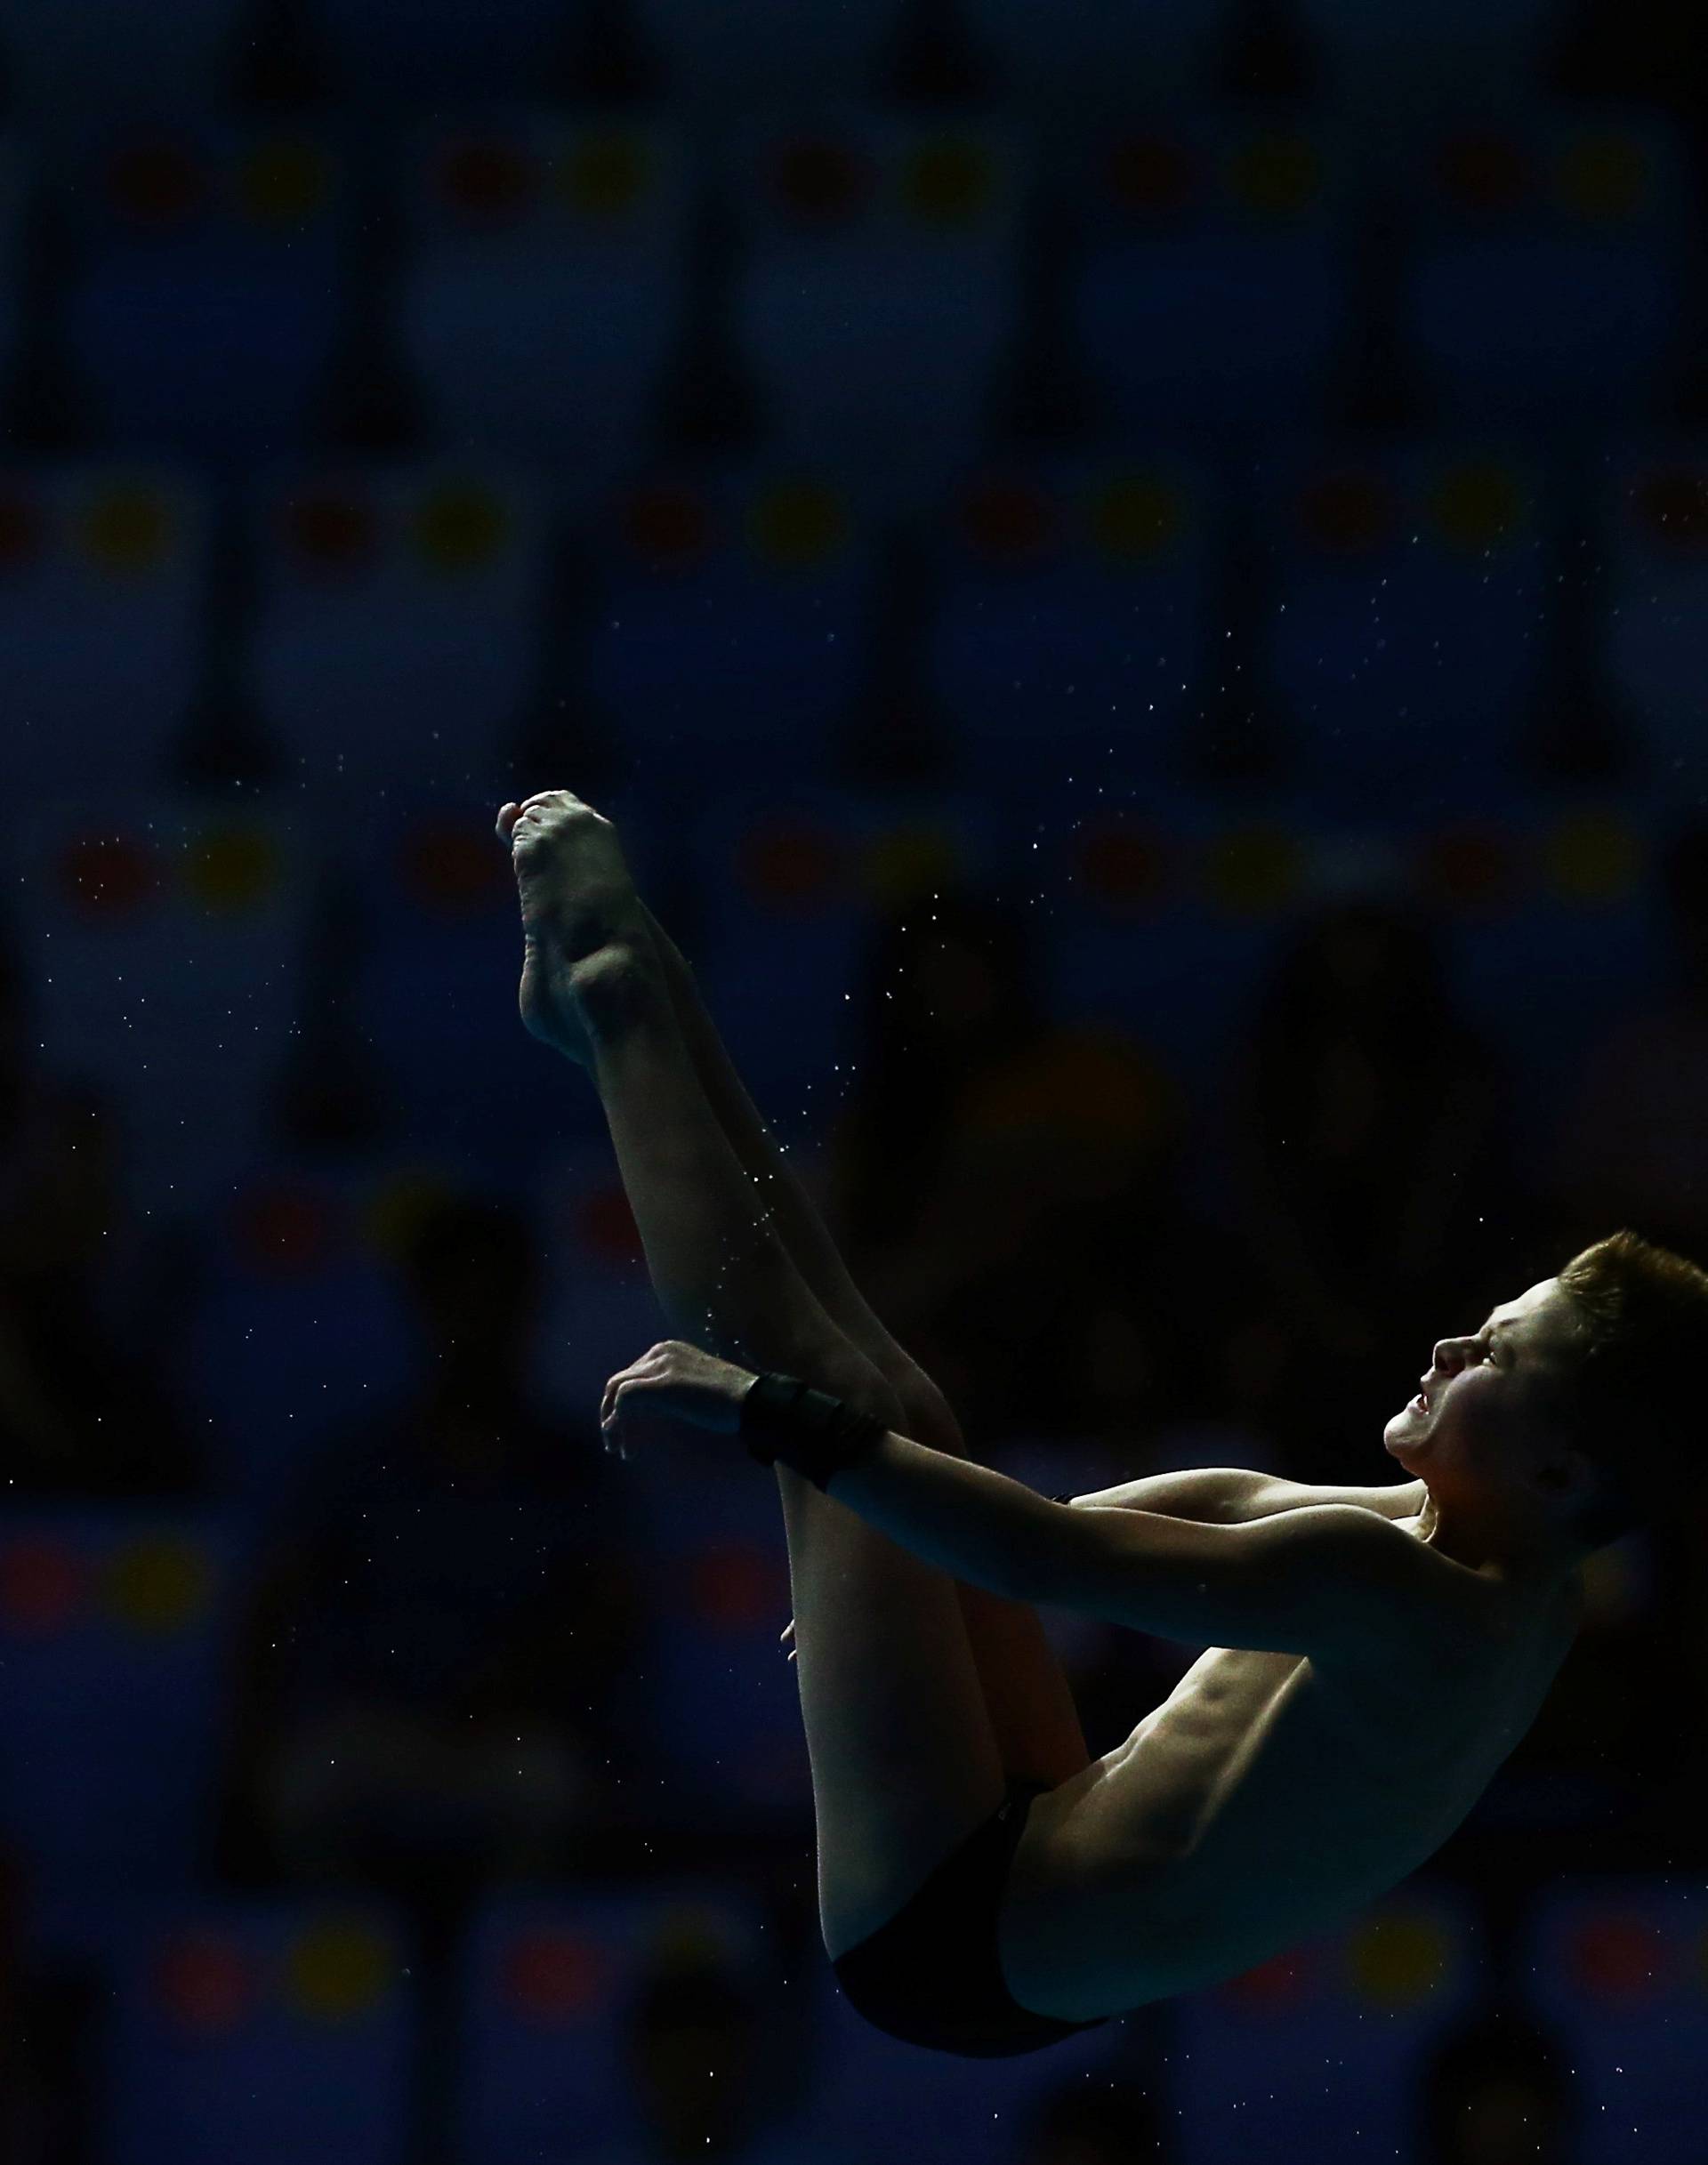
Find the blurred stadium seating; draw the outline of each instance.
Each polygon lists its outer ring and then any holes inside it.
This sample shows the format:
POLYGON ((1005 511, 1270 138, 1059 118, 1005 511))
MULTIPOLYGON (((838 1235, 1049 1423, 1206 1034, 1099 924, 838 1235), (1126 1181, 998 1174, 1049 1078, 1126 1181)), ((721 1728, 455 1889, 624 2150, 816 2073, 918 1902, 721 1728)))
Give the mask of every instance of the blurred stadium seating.
POLYGON ((430 1199, 455 1184, 443 1161, 365 1162, 353 1171, 308 1155, 250 1162, 208 1225, 207 1268, 184 1341, 185 1373, 177 1380, 217 1434, 228 1503, 249 1524, 262 1528, 287 1496, 303 1463, 334 1429, 401 1395, 413 1371, 413 1346, 390 1263, 399 1235, 430 1199), (281 1373, 293 1379, 288 1391, 278 1388, 281 1373))
MULTIPOLYGON (((145 1205, 174 1214, 211 1207, 262 1142, 292 1031, 312 857, 300 829, 248 801, 196 801, 109 781, 97 751, 85 777, 59 763, 56 796, 28 793, 14 825, 13 859, 20 876, 15 921, 30 950, 53 958, 36 987, 43 1025, 68 1069, 105 1086, 123 1110, 136 1193, 145 1205)), ((61 723, 60 746, 77 732, 61 723)), ((86 618, 79 639, 94 636, 86 618)))
MULTIPOLYGON (((528 1376, 568 1429, 662 1324, 594 1091, 518 1026, 515 899, 493 814, 542 786, 585 789, 678 936, 756 1102, 799 1164, 812 1165, 874 1061, 858 1003, 874 929, 898 904, 1000 886, 1033 932, 1047 1018, 1108 1038, 1212 1141, 1229 1135, 1237 1057, 1287 939, 1342 895, 1414 900, 1518 1106, 1517 1168, 1539 1188, 1563 1077, 1597 1033, 1671 983, 1664 839, 1704 802, 1708 509, 1699 273, 1704 120, 1690 89, 1562 97, 1551 58, 1597 12, 1553 0, 1447 0, 1403 17, 1341 0, 434 0, 401 19, 378 0, 85 0, 63 9, 0 0, 0 377, 11 444, 0 490, 0 927, 27 994, 5 1016, 21 1066, 92 1083, 117 1107, 134 1210, 197 1251, 170 1377, 216 1469, 189 1505, 14 1500, 0 1528, 0 1834, 19 1865, 28 1974, 80 1973, 90 1996, 87 2152, 19 2165, 614 2164, 649 2154, 629 2047, 643 1978, 693 1949, 728 1960, 805 2050, 763 2070, 771 2119, 737 2164, 1039 2163, 1022 2132, 1051 2089, 1093 2088, 1142 2063, 1181 2165, 1269 2153, 1422 2164, 1428 2055, 1478 2009, 1494 1958, 1476 1895, 1423 1874, 1332 1934, 1216 1988, 1032 2060, 963 2063, 908 2051, 851 2015, 813 1937, 810 1799, 775 1495, 684 1448, 632 1469, 646 1688, 624 1712, 625 1867, 572 1856, 560 1883, 479 1889, 437 1972, 405 1911, 224 1886, 212 1857, 221 1731, 246 1579, 310 1453, 419 1375, 396 1263, 418 1214, 453 1188, 507 1195, 538 1234, 544 1293, 528 1376), (756 1888, 704 1861, 741 1847, 779 1859, 805 1934, 786 1960, 756 1888), (1293 85, 1253 80, 1264 25, 1301 55, 1293 85), (1605 728, 1601 764, 1557 755, 1561 714, 1605 728), (454 2105, 436 2153, 419 2125, 434 2076, 454 2105), (1269 761, 1217 763, 1248 728, 1269 761)), ((1511 1974, 1579 2084, 1575 2165, 1688 2165, 1704 2018, 1699 1857, 1606 1873, 1587 1815, 1583 1872, 1506 1890, 1522 1922, 1511 1974)), ((1185 1173, 1237 1230, 1250 1200, 1212 1149, 1185 1173)), ((1542 1840, 1547 1769, 1491 1817, 1542 1840)), ((1059 1454, 1111 1444, 1032 1437, 1036 1486, 1059 1454)), ((1586 1736, 1583 1794, 1623 1793, 1586 1736)))
POLYGON ((827 85, 844 97, 869 90, 871 71, 906 0, 853 0, 832 9, 798 7, 790 0, 735 0, 711 11, 690 0, 634 0, 636 21, 666 65, 670 99, 702 130, 718 130, 754 111, 785 109, 826 94, 827 85))
POLYGON ((860 1047, 850 1009, 860 952, 874 913, 928 888, 932 876, 949 879, 988 868, 993 860, 989 809, 927 792, 910 802, 747 773, 703 799, 681 825, 680 841, 698 901, 693 961, 704 995, 738 1062, 782 1137, 811 1139, 844 1092, 860 1047))
POLYGON ((433 439, 492 455, 551 478, 560 503, 589 512, 647 450, 665 376, 684 334, 689 175, 684 144, 667 126, 533 112, 504 125, 438 125, 412 137, 397 181, 407 239, 397 297, 399 344, 423 388, 433 439))
POLYGON ((1443 414, 1545 433, 1626 422, 1658 405, 1682 358, 1682 272, 1689 218, 1688 167, 1682 145, 1666 125, 1648 114, 1520 107, 1486 125, 1442 128, 1416 147, 1399 182, 1413 238, 1401 304, 1404 333, 1419 374, 1443 414))
POLYGON ((1349 214, 1356 198, 1357 173, 1332 134, 1281 113, 1257 119, 1212 108, 1170 114, 1164 123, 1096 131, 1083 143, 1077 194, 1082 241, 1068 310, 1076 356, 1107 403, 1112 421, 1126 431, 1190 430, 1203 433, 1231 426, 1268 435, 1322 420, 1336 389, 1357 322, 1349 214))
POLYGON ((1178 6, 1141 0, 1131 6, 1109 7, 1101 0, 1070 0, 1045 12, 1022 0, 966 0, 967 28, 980 54, 996 64, 1003 100, 1047 125, 1130 104, 1136 94, 1150 104, 1190 98, 1208 88, 1213 65, 1231 29, 1234 10, 1229 0, 1187 0, 1178 6))
POLYGON ((1644 445, 1610 445, 1606 456, 1599 539, 1607 554, 1609 583, 1601 625, 1604 664, 1609 689, 1653 774, 1664 777, 1693 767, 1700 748, 1704 684, 1708 682, 1708 447, 1700 438, 1644 445))
POLYGON ((494 2165, 525 2155, 543 2165, 571 2165, 640 2140, 635 2099, 628 2080, 626 2032, 643 1976, 657 1966, 712 1957, 753 1976, 768 1992, 776 1990, 775 1962, 764 1953, 763 1922, 750 1903, 710 1882, 661 1879, 645 1888, 586 1888, 576 1894, 520 1892, 495 1896, 471 1920, 462 1958, 459 1997, 466 2055, 456 2116, 459 2165, 494 2165))
POLYGON ((320 469, 262 485, 249 503, 261 593, 249 657, 250 691, 284 755, 286 777, 318 809, 358 806, 383 789, 402 799, 487 797, 496 790, 508 743, 537 675, 547 584, 548 511, 539 483, 479 461, 320 469))
POLYGON ((71 258, 63 300, 65 353, 101 444, 130 453, 181 456, 226 477, 302 439, 334 355, 348 296, 345 239, 351 202, 343 159, 332 140, 313 132, 183 119, 170 125, 124 126, 100 139, 55 197, 71 258))
POLYGON ((774 1494, 744 1478, 745 1468, 708 1464, 703 1452, 665 1446, 637 1464, 634 1491, 649 1579, 647 1607, 656 1630, 646 1699, 634 1711, 647 1762, 673 1771, 665 1783, 691 1783, 705 1827, 771 1828, 781 1840, 810 1808, 811 1790, 794 1678, 777 1653, 778 1617, 787 1618, 789 1597, 787 1555, 774 1494))
POLYGON ((1566 0, 1452 0, 1395 25, 1345 0, 1298 0, 1297 17, 1320 68, 1325 101, 1349 113, 1372 110, 1379 126, 1390 126, 1440 109, 1503 105, 1522 93, 1542 71, 1567 13, 1566 0))
POLYGON ((127 800, 161 790, 200 680, 207 623, 213 516, 209 493, 194 469, 148 460, 12 463, 0 487, 0 638, 8 659, 9 723, 0 741, 0 783, 11 808, 118 792, 127 800))
POLYGON ((585 649, 585 692, 624 777, 691 801, 751 762, 777 776, 818 774, 839 758, 839 733, 866 685, 874 561, 874 538, 842 466, 827 474, 772 460, 641 474, 609 498, 582 531, 595 596, 585 649))
POLYGON ((1087 2083, 1120 2064, 1120 2025, 1074 2036, 1042 2052, 1007 2059, 956 2059, 913 2048, 872 2027, 852 2011, 827 1965, 820 1965, 811 1984, 815 2024, 821 2041, 814 2089, 815 2122, 853 2152, 856 2143, 866 2145, 866 2154, 904 2153, 925 2165, 998 2165, 1013 2157, 1017 2124, 1045 2092, 1076 2077, 1087 2083))
POLYGON ((1660 2165, 1680 2165, 1697 2153, 1689 2107, 1708 2033, 1702 1889, 1699 1876, 1663 1872, 1652 1878, 1607 1873, 1564 1879, 1543 1892, 1531 1913, 1519 1958, 1538 2013, 1554 2024, 1583 2081, 1583 2165, 1629 2158, 1639 2145, 1660 2165))
POLYGON ((1262 519, 1277 563, 1260 650, 1265 678, 1292 737, 1298 774, 1317 805, 1342 813, 1361 803, 1406 807, 1438 802, 1445 781, 1475 761, 1481 805, 1511 803, 1527 784, 1525 731, 1535 711, 1546 656, 1536 632, 1554 552, 1543 476, 1536 464, 1494 444, 1459 439, 1396 447, 1381 453, 1302 446, 1273 460, 1265 476, 1262 519))
POLYGON ((310 2155, 333 2165, 401 2165, 410 2137, 409 2085, 416 2017, 405 1936, 394 1920, 364 1903, 181 1902, 157 1905, 129 1931, 114 1966, 109 2104, 102 2153, 117 2165, 214 2165, 238 2153, 262 2165, 292 2165, 310 2155))
POLYGON ((98 126, 144 105, 157 113, 188 116, 218 109, 229 93, 232 63, 252 8, 249 0, 189 0, 169 10, 138 9, 128 0, 95 0, 74 12, 41 10, 22 0, 4 0, 0 8, 0 41, 15 108, 29 117, 53 114, 57 122, 98 126))
POLYGON ((922 509, 981 444, 1020 325, 1019 239, 1029 170, 1024 141, 999 123, 838 112, 781 132, 774 124, 745 131, 727 154, 728 189, 743 249, 731 294, 734 344, 764 398, 776 444, 797 460, 834 464, 871 509, 891 513, 922 509))
POLYGON ((951 723, 955 768, 1008 798, 1026 800, 1099 774, 1148 794, 1172 780, 1189 717, 1199 709, 1210 655, 1223 536, 1217 478, 1168 452, 1123 454, 1096 458, 1059 456, 987 469, 962 477, 935 529, 939 596, 929 631, 929 680, 951 723))
POLYGON ((589 11, 588 0, 432 0, 411 12, 405 36, 394 12, 381 0, 305 0, 306 28, 316 55, 326 65, 332 95, 343 105, 369 109, 415 109, 439 100, 513 101, 537 95, 544 82, 558 85, 575 31, 589 11))
POLYGON ((1421 1877, 1365 1911, 1353 1924, 1321 1936, 1215 1988, 1187 1994, 1175 2003, 1175 2095, 1182 2113, 1182 2165, 1215 2165, 1288 2140, 1304 2124, 1312 2129, 1312 2151, 1326 2165, 1361 2156, 1373 2140, 1401 2157, 1410 2153, 1414 2097, 1422 2060, 1432 2040, 1475 2006, 1485 1960, 1475 1909, 1454 1891, 1421 1877), (1317 2106, 1326 2083, 1335 2095, 1332 2115, 1317 2106))
POLYGON ((0 1537, 0 1703, 6 1742, 6 1777, 0 1799, 7 1835, 23 1845, 25 1912, 32 1946, 58 1953, 107 1952, 132 1903, 151 1895, 186 1893, 204 1869, 230 1616, 242 1557, 231 1525, 214 1517, 121 1509, 44 1509, 12 1514, 0 1537))

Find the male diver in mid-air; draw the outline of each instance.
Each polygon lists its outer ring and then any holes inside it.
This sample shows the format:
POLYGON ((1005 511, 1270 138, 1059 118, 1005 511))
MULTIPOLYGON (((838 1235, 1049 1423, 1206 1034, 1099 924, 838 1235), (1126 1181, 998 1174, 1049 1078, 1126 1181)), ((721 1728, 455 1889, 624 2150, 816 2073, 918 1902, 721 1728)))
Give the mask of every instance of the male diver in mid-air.
POLYGON ((585 1067, 598 1087, 670 1338, 610 1379, 600 1413, 606 1447, 626 1454, 653 1416, 721 1432, 776 1473, 786 1528, 799 1686, 815 1802, 821 1935, 842 1990, 862 2016, 897 2038, 966 2056, 1020 2054, 1144 2004, 1232 1976, 1354 1913, 1423 1863, 1461 1823, 1532 1723, 1581 1623, 1583 1559, 1656 1508, 1661 1429, 1640 1416, 1700 1343, 1708 1282, 1694 1267, 1622 1231, 1494 1312, 1479 1332, 1438 1342, 1417 1397, 1386 1426, 1385 1447, 1413 1478, 1396 1485, 1321 1488, 1229 1468, 1180 1472, 1053 1500, 971 1460, 945 1397, 870 1311, 729 1063, 681 956, 638 897, 613 825, 569 792, 549 791, 497 814, 519 883, 526 947, 519 1003, 528 1029, 585 1067), (1035 1604, 1050 1604, 1208 1649, 1121 1745, 1094 1762, 1035 1604))

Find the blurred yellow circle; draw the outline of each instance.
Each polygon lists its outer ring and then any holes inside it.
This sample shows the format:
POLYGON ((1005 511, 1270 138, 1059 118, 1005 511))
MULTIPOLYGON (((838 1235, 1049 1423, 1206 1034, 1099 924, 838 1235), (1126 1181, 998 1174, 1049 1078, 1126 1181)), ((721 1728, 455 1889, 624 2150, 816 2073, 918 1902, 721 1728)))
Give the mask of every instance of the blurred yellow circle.
POLYGON ((994 192, 994 170, 990 154, 983 145, 971 139, 947 137, 915 146, 904 162, 900 190, 905 206, 920 221, 941 226, 965 226, 973 223, 987 208, 994 192))
POLYGON ((1639 836, 1629 823, 1614 811, 1594 809, 1576 812, 1560 818, 1543 843, 1543 860, 1548 875, 1558 893, 1573 901, 1591 905, 1615 903, 1631 896, 1641 869, 1642 851, 1639 836))
POLYGON ((278 854, 273 837, 262 829, 237 825, 206 829, 191 841, 186 853, 184 872, 186 890, 197 900, 214 912, 234 914, 256 906, 278 884, 278 854))
POLYGON ((327 1922, 310 1927, 297 1937, 289 1951, 286 1968, 292 1996, 298 2009, 316 2020, 335 2023, 348 2021, 374 2008, 391 1983, 393 1961, 390 1944, 372 1928, 360 1923, 327 1922))
POLYGON ((573 210, 592 217, 617 217, 632 209, 645 193, 650 178, 651 153, 644 139, 627 130, 590 129, 574 137, 560 150, 555 168, 560 198, 573 210))
POLYGON ((867 895, 882 907, 890 910, 955 885, 962 873, 962 851, 952 832, 944 826, 922 821, 898 824, 869 839, 862 860, 862 883, 867 895))
POLYGON ((474 568, 489 561, 498 551, 505 537, 509 521, 507 507, 491 489, 477 483, 444 483, 428 488, 415 511, 415 532, 423 557, 439 570, 455 573, 474 568))
POLYGON ((846 535, 847 523, 842 498, 829 487, 806 479, 777 483, 761 490, 753 500, 749 519, 749 538, 758 551, 777 563, 798 567, 821 560, 837 550, 846 535))
POLYGON ((109 571, 133 574, 155 568, 166 557, 173 536, 173 519, 165 498, 157 488, 143 484, 117 483, 101 490, 86 503, 80 523, 81 536, 91 558, 109 571))
POLYGON ((143 1536, 116 1547, 108 1562, 105 1583, 109 1604, 115 1616, 138 1632, 164 1636, 182 1629, 205 1608, 209 1594, 211 1574, 207 1558, 201 1546, 188 1537, 164 1534, 143 1536))
POLYGON ((420 1226, 460 1192, 448 1178, 428 1168, 416 1168, 390 1174, 375 1182, 360 1213, 360 1230, 369 1250, 394 1264, 401 1259, 420 1226))
POLYGON ((1107 555, 1132 563, 1163 554, 1183 524, 1184 503, 1180 490, 1159 477, 1137 472, 1114 476, 1093 490, 1088 504, 1089 527, 1095 545, 1107 555))
POLYGON ((1512 539, 1527 519, 1528 502, 1518 478, 1510 469, 1493 462, 1463 462, 1446 469, 1430 490, 1430 506, 1438 527, 1450 541, 1470 549, 1487 548, 1512 539))
POLYGON ((310 140, 294 136, 275 136, 257 144, 239 166, 237 195, 243 208, 258 221, 273 225, 294 224, 311 217, 326 205, 332 192, 333 163, 324 147, 310 140))
POLYGON ((1370 1919, 1351 1935, 1347 1949, 1349 1977, 1354 1990, 1366 1998, 1390 2007, 1416 2004, 1437 1988, 1446 1972, 1451 1944, 1438 1925, 1425 1917, 1390 1914, 1370 1919))
POLYGON ((1234 197, 1245 207, 1269 217, 1292 217, 1308 209, 1320 195, 1322 176, 1320 156, 1310 140, 1288 131, 1257 133, 1238 146, 1232 155, 1230 175, 1234 197))
POLYGON ((1270 915, 1282 908, 1297 892, 1302 873, 1303 852, 1298 838, 1277 827, 1260 823, 1226 831, 1211 844, 1205 863, 1205 887, 1210 898, 1230 915, 1270 915))
POLYGON ((1595 222, 1618 222, 1645 208, 1650 191, 1650 162, 1646 146, 1635 137, 1613 130, 1586 130, 1574 134, 1559 155, 1556 175, 1560 196, 1567 208, 1595 222))

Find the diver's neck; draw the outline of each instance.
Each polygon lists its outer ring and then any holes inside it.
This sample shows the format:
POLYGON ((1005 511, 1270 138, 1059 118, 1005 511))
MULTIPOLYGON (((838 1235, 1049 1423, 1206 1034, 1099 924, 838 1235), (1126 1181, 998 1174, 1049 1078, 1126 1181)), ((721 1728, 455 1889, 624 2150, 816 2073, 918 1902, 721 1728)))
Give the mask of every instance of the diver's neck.
POLYGON ((1513 1590, 1551 1596, 1573 1576, 1578 1558, 1558 1552, 1530 1549, 1446 1521, 1433 1493, 1429 1493, 1417 1522, 1417 1539, 1465 1568, 1498 1578, 1513 1590))

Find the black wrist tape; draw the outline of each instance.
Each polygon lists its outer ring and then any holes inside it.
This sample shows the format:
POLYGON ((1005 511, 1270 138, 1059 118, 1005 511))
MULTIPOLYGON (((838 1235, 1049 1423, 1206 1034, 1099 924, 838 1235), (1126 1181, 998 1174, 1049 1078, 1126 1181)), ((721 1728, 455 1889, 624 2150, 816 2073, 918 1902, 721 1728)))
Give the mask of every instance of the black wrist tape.
POLYGON ((823 1492, 831 1475, 858 1459, 889 1429, 882 1418, 863 1413, 847 1402, 809 1387, 798 1378, 773 1372, 761 1373, 741 1400, 739 1429, 753 1459, 768 1467, 779 1461, 810 1479, 823 1492))

